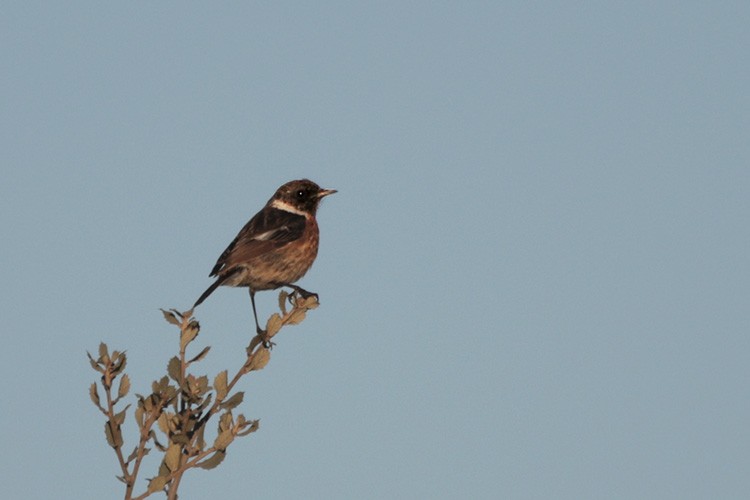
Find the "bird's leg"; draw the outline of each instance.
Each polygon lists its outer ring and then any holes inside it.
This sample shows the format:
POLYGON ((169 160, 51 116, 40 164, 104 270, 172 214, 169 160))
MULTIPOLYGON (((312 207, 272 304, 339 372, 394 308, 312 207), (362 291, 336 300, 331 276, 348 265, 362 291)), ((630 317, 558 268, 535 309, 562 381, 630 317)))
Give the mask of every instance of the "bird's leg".
POLYGON ((255 303, 254 300, 255 291, 251 289, 249 289, 249 292, 251 300, 252 307, 254 315, 254 319, 256 324, 256 332, 259 336, 265 333, 265 331, 260 328, 258 321, 255 303))
POLYGON ((257 335, 261 338, 263 342, 263 346, 267 349, 271 348, 274 344, 267 339, 267 332, 259 326, 254 298, 255 293, 253 289, 249 289, 254 316, 255 321, 256 325, 256 331, 257 335))
MULTIPOLYGON (((292 284, 284 284, 284 286, 291 288, 297 293, 304 299, 314 296, 317 302, 319 297, 317 293, 310 292, 296 285, 292 284)), ((290 304, 291 302, 291 294, 290 296, 290 304)))

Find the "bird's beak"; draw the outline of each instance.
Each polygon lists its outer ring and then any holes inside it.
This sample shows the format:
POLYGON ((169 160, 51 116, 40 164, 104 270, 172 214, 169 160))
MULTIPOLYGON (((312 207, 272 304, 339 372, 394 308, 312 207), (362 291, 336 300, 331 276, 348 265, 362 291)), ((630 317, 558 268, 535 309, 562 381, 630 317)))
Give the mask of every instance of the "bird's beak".
POLYGON ((322 198, 329 195, 333 194, 337 192, 337 190, 333 189, 322 189, 318 192, 317 196, 318 198, 322 198))

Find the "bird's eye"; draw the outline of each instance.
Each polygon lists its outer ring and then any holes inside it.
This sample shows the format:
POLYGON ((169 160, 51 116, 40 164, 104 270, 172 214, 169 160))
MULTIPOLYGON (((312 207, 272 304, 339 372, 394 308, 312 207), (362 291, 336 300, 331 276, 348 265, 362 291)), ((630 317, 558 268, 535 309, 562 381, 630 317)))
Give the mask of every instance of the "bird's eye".
POLYGON ((305 194, 305 191, 303 190, 299 190, 296 192, 296 196, 299 200, 300 199, 304 198, 305 194))

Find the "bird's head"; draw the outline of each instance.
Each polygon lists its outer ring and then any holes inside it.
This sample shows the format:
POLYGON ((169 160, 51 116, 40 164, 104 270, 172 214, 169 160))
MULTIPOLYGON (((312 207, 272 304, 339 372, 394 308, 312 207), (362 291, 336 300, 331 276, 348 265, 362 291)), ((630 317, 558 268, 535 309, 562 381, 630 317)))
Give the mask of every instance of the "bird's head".
POLYGON ((307 179, 295 180, 286 183, 279 188, 268 203, 276 208, 303 215, 308 214, 314 216, 323 197, 336 193, 338 191, 331 189, 323 189, 314 182, 307 179))

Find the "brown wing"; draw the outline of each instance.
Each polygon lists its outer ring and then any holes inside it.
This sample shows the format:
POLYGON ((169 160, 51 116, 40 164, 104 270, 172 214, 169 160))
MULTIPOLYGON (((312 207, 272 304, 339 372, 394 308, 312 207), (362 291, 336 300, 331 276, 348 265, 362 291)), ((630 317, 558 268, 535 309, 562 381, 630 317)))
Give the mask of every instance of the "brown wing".
POLYGON ((248 262, 261 255, 279 248, 299 238, 304 232, 306 220, 304 216, 266 206, 252 218, 242 229, 221 255, 217 261, 209 276, 216 276, 240 263, 248 262))

